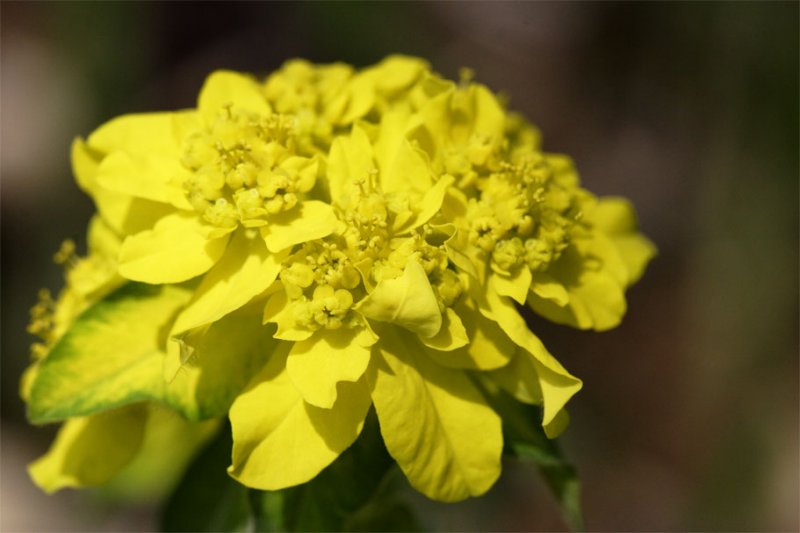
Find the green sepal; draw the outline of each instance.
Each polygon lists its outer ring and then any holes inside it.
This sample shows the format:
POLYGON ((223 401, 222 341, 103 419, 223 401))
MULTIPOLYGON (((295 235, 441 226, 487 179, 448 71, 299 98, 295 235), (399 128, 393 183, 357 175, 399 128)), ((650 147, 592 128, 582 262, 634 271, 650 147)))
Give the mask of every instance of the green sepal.
POLYGON ((188 301, 192 291, 182 286, 155 286, 130 282, 83 312, 40 364, 31 388, 27 413, 30 421, 37 424, 61 420, 71 417, 88 415, 138 401, 162 399, 164 384, 162 375, 163 352, 169 325, 178 309, 188 301))
POLYGON ((416 531, 420 530, 410 510, 397 494, 397 477, 390 474, 398 472, 381 439, 375 414, 372 410, 366 419, 365 426, 359 439, 333 463, 312 480, 305 484, 278 491, 250 491, 250 501, 256 531, 416 531))
POLYGON ((556 440, 548 438, 541 425, 542 411, 540 407, 524 404, 515 400, 512 396, 500 390, 495 390, 486 395, 494 408, 503 418, 504 454, 512 456, 522 461, 532 462, 538 469, 559 505, 565 522, 572 531, 585 531, 580 492, 580 483, 576 468, 564 457, 556 440))
POLYGON ((248 497, 248 489, 227 475, 226 469, 230 461, 232 442, 230 427, 226 424, 219 433, 197 457, 186 472, 164 507, 161 517, 161 530, 168 532, 188 531, 199 532, 213 532, 217 531, 234 532, 252 531, 252 521, 248 497))
POLYGON ((163 531, 226 531, 230 532, 257 531, 422 531, 401 494, 408 491, 408 484, 384 447, 374 412, 370 412, 360 438, 331 465, 308 483, 278 491, 260 491, 247 488, 225 473, 230 457, 232 442, 230 426, 226 424, 215 438, 195 459, 170 497, 162 512, 160 525, 163 531))

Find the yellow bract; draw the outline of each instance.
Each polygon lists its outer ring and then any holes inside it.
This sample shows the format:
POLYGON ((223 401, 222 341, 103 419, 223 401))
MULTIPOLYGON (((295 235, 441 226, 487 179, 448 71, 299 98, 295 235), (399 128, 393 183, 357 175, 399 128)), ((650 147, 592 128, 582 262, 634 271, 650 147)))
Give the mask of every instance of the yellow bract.
POLYGON ((213 72, 201 89, 196 110, 121 116, 72 146, 75 179, 97 204, 88 257, 79 259, 68 246, 58 257, 69 265, 68 286, 56 302, 45 294, 35 309, 31 329, 45 341, 36 347, 37 360, 22 385, 33 421, 67 420, 52 450, 31 468, 34 479, 46 489, 103 483, 136 454, 143 429, 141 400, 167 407, 193 422, 229 415, 234 439, 230 474, 246 486, 274 490, 306 482, 335 460, 358 436, 373 405, 386 446, 414 487, 433 499, 454 501, 486 492, 499 476, 502 449, 501 414, 491 409, 486 394, 503 390, 521 402, 542 406, 542 424, 549 437, 560 433, 569 419, 563 406, 583 385, 552 356, 524 320, 525 307, 555 322, 600 331, 618 325, 626 308, 624 290, 640 277, 656 248, 639 233, 631 204, 620 198, 598 199, 583 188, 568 157, 541 152, 538 131, 521 117, 506 110, 491 90, 464 77, 458 84, 442 78, 422 59, 393 55, 376 65, 359 71, 345 64, 319 65, 293 59, 263 81, 231 71, 213 72), (96 466, 83 461, 91 450, 114 447, 96 466), (83 459, 68 465, 67 453, 83 459))

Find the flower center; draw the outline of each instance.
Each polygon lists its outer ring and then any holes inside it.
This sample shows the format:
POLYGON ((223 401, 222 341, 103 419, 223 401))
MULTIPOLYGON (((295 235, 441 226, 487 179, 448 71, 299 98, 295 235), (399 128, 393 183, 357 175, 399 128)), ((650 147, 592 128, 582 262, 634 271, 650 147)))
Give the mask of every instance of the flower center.
POLYGON ((551 161, 540 153, 532 153, 513 163, 500 163, 500 170, 478 180, 479 198, 470 200, 468 208, 468 216, 470 223, 470 242, 489 254, 491 267, 496 271, 507 274, 524 263, 533 271, 542 271, 559 258, 562 252, 569 244, 574 227, 581 216, 582 191, 572 180, 571 167, 566 163, 560 164, 557 160, 551 161))
POLYGON ((274 114, 262 115, 239 112, 226 108, 221 111, 212 125, 189 136, 184 143, 182 163, 192 174, 185 184, 187 196, 194 209, 209 223, 222 228, 230 228, 241 224, 247 227, 265 226, 270 216, 292 209, 297 205, 300 195, 309 191, 315 183, 318 164, 316 159, 295 155, 294 117, 274 114))
POLYGON ((370 177, 357 184, 358 191, 352 195, 354 209, 336 211, 345 228, 338 233, 318 240, 304 243, 284 264, 280 276, 293 313, 296 325, 309 330, 355 327, 363 325, 363 318, 352 310, 353 305, 367 295, 380 281, 400 277, 412 257, 423 266, 442 310, 455 304, 464 289, 461 279, 450 264, 443 244, 447 236, 426 225, 400 235, 394 235, 391 229, 397 217, 404 216, 403 205, 407 211, 407 200, 386 196, 377 190, 370 177))
POLYGON ((324 239, 304 243, 298 251, 288 258, 281 271, 280 278, 292 308, 296 324, 306 329, 315 330, 322 328, 329 329, 337 329, 343 326, 354 327, 360 323, 358 317, 349 312, 354 302, 354 294, 359 297, 365 295, 359 272, 352 263, 346 249, 346 244, 342 236, 331 236, 324 239))

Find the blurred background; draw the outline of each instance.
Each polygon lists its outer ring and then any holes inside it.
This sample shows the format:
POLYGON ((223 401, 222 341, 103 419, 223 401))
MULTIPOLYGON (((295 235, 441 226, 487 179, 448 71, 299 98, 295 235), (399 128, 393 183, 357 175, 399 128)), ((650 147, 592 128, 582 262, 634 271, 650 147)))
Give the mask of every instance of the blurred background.
MULTIPOLYGON (((93 207, 71 180, 69 142, 119 113, 191 107, 206 74, 221 67, 265 75, 292 57, 365 66, 394 51, 426 57, 440 73, 455 79, 461 66, 473 67, 480 82, 511 96, 510 104, 542 129, 545 149, 573 156, 587 188, 596 193, 626 195, 638 208, 642 229, 661 250, 641 282, 629 292, 629 314, 621 327, 608 333, 584 333, 538 321, 532 326, 563 364, 586 383, 571 405, 572 424, 561 442, 582 476, 585 511, 589 530, 727 530, 798 531, 798 519, 798 293, 798 3, 482 3, 84 3, 4 2, 1 7, 2 73, 2 506, 0 528, 4 531, 150 530, 156 526, 154 504, 120 506, 89 493, 66 491, 47 498, 28 481, 24 466, 46 450, 55 428, 29 428, 17 393, 19 376, 28 362, 27 318, 40 286, 58 291, 63 275, 50 258, 66 236, 81 242, 93 207)), ((562 530, 557 506, 532 468, 509 463, 499 484, 485 497, 450 507, 416 499, 426 525, 439 530, 562 530)))

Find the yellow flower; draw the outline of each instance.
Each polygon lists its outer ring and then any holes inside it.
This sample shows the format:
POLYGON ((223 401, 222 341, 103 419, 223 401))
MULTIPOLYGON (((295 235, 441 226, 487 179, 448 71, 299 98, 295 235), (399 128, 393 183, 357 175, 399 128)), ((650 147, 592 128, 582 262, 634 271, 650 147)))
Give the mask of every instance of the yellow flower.
MULTIPOLYGON (((342 64, 319 66, 295 59, 262 82, 225 70, 209 76, 192 111, 124 116, 111 121, 72 147, 77 183, 93 197, 100 215, 95 224, 111 237, 101 260, 80 260, 101 277, 73 275, 66 293, 79 292, 78 304, 42 302, 33 329, 45 332, 46 344, 24 387, 34 423, 69 419, 54 449, 32 473, 43 487, 87 484, 105 479, 117 467, 72 482, 62 456, 78 442, 108 442, 98 429, 129 416, 129 404, 142 401, 168 408, 195 422, 229 415, 233 432, 231 476, 248 486, 272 491, 310 481, 355 441, 371 408, 375 409, 385 445, 413 486, 434 500, 454 501, 486 492, 499 476, 503 440, 501 416, 489 403, 500 387, 520 402, 542 406, 542 427, 553 438, 567 425, 566 403, 583 385, 554 358, 527 325, 517 303, 559 323, 600 330, 616 326, 625 311, 624 289, 639 278, 656 249, 637 231, 632 206, 622 199, 598 199, 582 188, 569 158, 540 152, 538 130, 502 106, 490 90, 464 76, 459 84, 440 78, 423 59, 395 55, 361 72, 342 64), (54 329, 50 316, 69 315, 54 329)), ((124 450, 108 459, 115 466, 131 458, 124 450)))
POLYGON ((265 321, 278 323, 275 337, 287 341, 287 348, 276 354, 234 403, 230 411, 234 440, 232 475, 247 485, 265 489, 278 489, 308 481, 331 462, 357 438, 370 405, 374 404, 387 448, 416 488, 433 498, 450 501, 484 493, 499 476, 502 441, 500 418, 493 412, 463 369, 495 368, 508 362, 511 354, 498 351, 492 343, 503 344, 503 333, 479 314, 464 293, 462 278, 449 258, 446 245, 454 229, 429 224, 439 210, 450 178, 435 183, 423 157, 405 144, 403 179, 417 181, 426 193, 419 196, 410 191, 387 193, 381 187, 386 162, 377 158, 366 133, 356 126, 350 136, 335 140, 327 167, 333 205, 341 222, 335 233, 306 243, 284 263, 276 289, 265 306, 265 321), (475 343, 470 346, 462 315, 471 327, 475 343), (468 438, 479 429, 482 439, 468 438))

